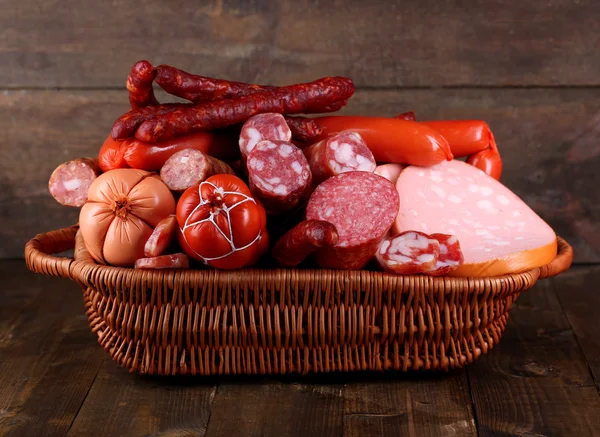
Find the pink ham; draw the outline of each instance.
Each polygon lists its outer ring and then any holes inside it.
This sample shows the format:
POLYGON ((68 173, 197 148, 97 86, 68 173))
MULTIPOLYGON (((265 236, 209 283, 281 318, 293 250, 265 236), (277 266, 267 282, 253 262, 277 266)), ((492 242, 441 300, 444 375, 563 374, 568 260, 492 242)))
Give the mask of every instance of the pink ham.
POLYGON ((401 172, 405 167, 403 165, 395 163, 390 163, 386 164, 383 164, 376 167, 374 173, 383 177, 387 179, 391 182, 395 184, 401 172))
POLYGON ((491 276, 521 272, 547 264, 556 256, 556 235, 550 226, 546 223, 526 204, 506 187, 480 170, 461 161, 453 160, 430 167, 409 166, 401 172, 396 184, 400 200, 400 209, 393 228, 393 233, 414 230, 430 234, 439 233, 455 235, 460 243, 464 258, 464 264, 450 274, 456 276, 491 276))

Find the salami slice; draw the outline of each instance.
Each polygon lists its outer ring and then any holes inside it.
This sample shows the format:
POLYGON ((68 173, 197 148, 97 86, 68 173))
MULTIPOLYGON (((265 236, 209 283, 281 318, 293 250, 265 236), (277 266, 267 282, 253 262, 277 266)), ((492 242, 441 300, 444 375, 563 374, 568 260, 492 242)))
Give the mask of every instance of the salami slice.
POLYGON ((239 142, 240 150, 243 158, 247 158, 250 153, 257 143, 263 140, 277 140, 290 142, 292 137, 291 131, 283 115, 276 113, 265 113, 256 115, 248 119, 243 125, 240 133, 239 142))
POLYGON ((339 237, 337 244, 331 247, 325 247, 315 253, 315 259, 318 265, 324 268, 345 269, 361 269, 374 256, 379 245, 393 224, 399 208, 399 197, 393 184, 381 176, 366 172, 354 171, 331 177, 317 187, 309 200, 306 211, 306 219, 329 221, 336 227, 339 237))
POLYGON ((88 196, 88 189, 92 183, 100 173, 97 160, 92 158, 80 158, 60 164, 52 173, 49 180, 48 187, 50 194, 61 204, 66 206, 79 207, 83 206, 87 202, 88 196))
POLYGON ((440 244, 438 240, 429 236, 425 233, 414 231, 408 231, 396 235, 391 238, 385 240, 380 244, 376 254, 376 258, 379 264, 385 271, 405 275, 410 275, 428 272, 435 268, 440 254, 440 244))
POLYGON ((317 220, 305 220, 300 223, 291 229, 280 238, 272 249, 272 257, 280 266, 289 267, 295 267, 303 261, 316 250, 325 246, 332 246, 336 244, 339 238, 337 231, 334 225, 328 222, 317 220))
POLYGON ((284 141, 276 141, 264 140, 255 145, 248 157, 247 164, 250 189, 254 196, 260 199, 268 214, 277 214, 292 210, 304 204, 310 194, 312 177, 308 163, 301 150, 294 145, 284 141))
POLYGON ((147 241, 144 248, 144 255, 147 257, 155 257, 164 254, 174 240, 177 229, 177 223, 176 216, 173 214, 168 216, 159 222, 147 241))
POLYGON ((183 253, 176 253, 174 254, 157 256, 155 257, 141 258, 135 261, 135 269, 176 269, 189 268, 189 257, 183 253))
POLYGON ((380 165, 375 169, 374 173, 379 175, 387 179, 391 182, 395 184, 401 172, 405 167, 404 165, 393 163, 386 164, 380 165))
POLYGON ((183 192, 190 187, 197 185, 215 174, 234 174, 233 170, 229 165, 198 150, 192 149, 184 149, 172 155, 165 163, 160 171, 161 180, 173 191, 183 192))
POLYGON ((351 171, 357 171, 374 172, 376 168, 376 164, 373 155, 360 135, 355 132, 341 132, 307 147, 303 151, 309 163, 313 177, 313 183, 317 185, 328 178, 335 175, 351 171))
POLYGON ((429 236, 435 239, 439 242, 440 251, 435 266, 430 270, 426 272, 428 275, 435 276, 439 276, 444 275, 459 268, 463 264, 464 259, 458 238, 454 235, 451 235, 436 233, 429 236))

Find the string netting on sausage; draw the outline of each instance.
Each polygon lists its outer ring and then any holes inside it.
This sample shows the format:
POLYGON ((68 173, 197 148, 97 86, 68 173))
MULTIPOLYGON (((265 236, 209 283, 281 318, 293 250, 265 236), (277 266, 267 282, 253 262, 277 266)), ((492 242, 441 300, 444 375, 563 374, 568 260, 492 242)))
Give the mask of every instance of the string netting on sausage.
POLYGON ((218 187, 211 183, 206 181, 199 184, 198 190, 199 192, 200 202, 188 216, 185 222, 181 233, 187 245, 204 263, 225 258, 238 251, 244 250, 256 243, 262 237, 262 229, 251 242, 242 247, 236 248, 233 239, 233 228, 232 226, 230 212, 238 206, 244 203, 249 202, 256 204, 256 201, 251 197, 240 192, 232 191, 224 191, 222 187, 218 187), (231 251, 224 255, 211 258, 205 257, 198 253, 189 243, 186 236, 185 230, 191 227, 206 222, 211 222, 221 235, 224 237, 231 247, 231 251), (224 197, 231 194, 245 198, 229 207, 224 202, 219 211, 215 212, 211 211, 209 217, 198 221, 188 223, 190 219, 198 209, 210 203, 210 200, 202 198, 202 186, 209 185, 215 190, 212 192, 224 197), (225 213, 229 231, 227 236, 214 220, 215 215, 222 213, 221 211, 225 213))

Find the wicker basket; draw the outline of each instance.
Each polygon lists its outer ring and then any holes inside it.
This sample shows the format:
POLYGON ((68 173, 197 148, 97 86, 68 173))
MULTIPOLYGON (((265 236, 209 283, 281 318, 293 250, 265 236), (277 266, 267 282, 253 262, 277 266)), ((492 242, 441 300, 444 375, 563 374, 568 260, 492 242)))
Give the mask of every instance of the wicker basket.
POLYGON ((103 266, 95 263, 83 245, 76 226, 38 235, 26 244, 25 252, 28 268, 36 272, 73 279, 81 286, 89 323, 99 342, 117 363, 133 372, 159 375, 270 374, 373 370, 444 370, 465 365, 486 353, 499 341, 507 322, 509 309, 521 292, 530 288, 540 279, 559 274, 569 268, 573 254, 568 242, 558 238, 558 255, 552 263, 523 273, 491 278, 436 278, 424 276, 402 276, 370 271, 303 270, 297 269, 249 269, 236 271, 195 270, 151 271, 103 266), (75 248, 74 259, 50 255, 75 248))

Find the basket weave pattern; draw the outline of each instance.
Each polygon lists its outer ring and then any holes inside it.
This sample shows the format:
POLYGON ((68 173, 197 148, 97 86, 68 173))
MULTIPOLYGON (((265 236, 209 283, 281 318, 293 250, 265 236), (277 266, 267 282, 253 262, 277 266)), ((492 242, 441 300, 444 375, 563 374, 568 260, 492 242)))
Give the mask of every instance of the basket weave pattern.
POLYGON ((29 268, 40 273, 71 278, 81 286, 90 326, 102 346, 116 362, 133 372, 158 375, 271 374, 371 370, 443 370, 468 364, 498 343, 506 325, 510 307, 521 292, 532 287, 538 279, 560 273, 570 266, 573 251, 564 240, 559 239, 559 255, 550 265, 523 273, 493 278, 436 278, 424 276, 399 276, 380 272, 284 269, 249 269, 237 271, 195 270, 157 271, 126 269, 99 265, 91 259, 75 226, 38 235, 26 246, 26 257, 29 268), (74 247, 75 260, 47 255, 74 247))

